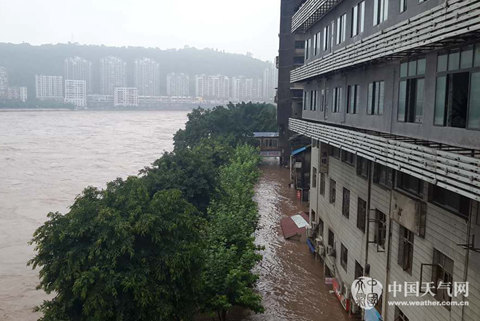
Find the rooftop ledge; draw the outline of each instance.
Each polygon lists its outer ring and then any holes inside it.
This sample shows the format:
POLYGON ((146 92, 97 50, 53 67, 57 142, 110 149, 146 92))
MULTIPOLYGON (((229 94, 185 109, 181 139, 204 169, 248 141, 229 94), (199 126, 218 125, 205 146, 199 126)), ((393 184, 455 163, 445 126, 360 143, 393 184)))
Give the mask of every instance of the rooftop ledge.
POLYGON ((309 0, 305 1, 293 16, 292 19, 292 24, 291 31, 294 32, 298 30, 303 32, 309 28, 314 24, 331 9, 337 4, 343 0, 309 0))
POLYGON ((389 134, 383 134, 342 128, 299 119, 289 118, 289 129, 299 134, 312 138, 355 154, 398 171, 403 172, 438 186, 480 202, 480 151, 466 149, 389 134))

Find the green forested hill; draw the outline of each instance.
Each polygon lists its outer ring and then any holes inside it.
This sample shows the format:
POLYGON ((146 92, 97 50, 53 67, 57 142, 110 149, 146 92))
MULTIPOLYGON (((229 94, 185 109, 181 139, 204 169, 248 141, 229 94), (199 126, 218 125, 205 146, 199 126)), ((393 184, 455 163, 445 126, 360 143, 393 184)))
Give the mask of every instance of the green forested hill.
POLYGON ((161 92, 165 91, 166 74, 170 72, 183 72, 192 75, 203 73, 208 74, 223 74, 229 76, 236 76, 241 75, 251 77, 261 77, 263 70, 267 66, 266 62, 244 55, 226 53, 210 49, 199 49, 191 48, 163 50, 153 48, 131 47, 113 47, 93 45, 63 44, 34 46, 27 44, 20 44, 0 43, 0 66, 6 67, 9 75, 9 83, 13 86, 27 86, 30 94, 34 93, 34 74, 63 75, 63 62, 66 57, 79 56, 92 61, 93 65, 94 84, 98 76, 98 64, 101 57, 110 55, 117 56, 126 61, 128 65, 128 81, 132 83, 133 60, 137 58, 146 57, 154 59, 160 64, 161 76, 161 92))

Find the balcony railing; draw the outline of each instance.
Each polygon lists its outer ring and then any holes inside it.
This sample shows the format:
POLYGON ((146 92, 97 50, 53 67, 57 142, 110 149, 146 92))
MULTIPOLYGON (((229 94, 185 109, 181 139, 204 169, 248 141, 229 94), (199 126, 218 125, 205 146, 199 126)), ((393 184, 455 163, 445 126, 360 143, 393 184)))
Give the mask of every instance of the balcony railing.
POLYGON ((343 0, 307 0, 298 10, 292 17, 292 24, 291 31, 294 32, 298 30, 300 31, 304 31, 314 24, 333 7, 343 0))
POLYGON ((405 173, 477 201, 480 201, 480 159, 466 154, 475 156, 477 151, 463 149, 446 146, 441 148, 440 144, 432 143, 428 146, 412 143, 413 139, 391 135, 387 137, 316 123, 303 120, 290 118, 289 127, 292 131, 348 151, 365 158, 405 173))
POLYGON ((480 0, 450 0, 438 6, 397 24, 335 51, 327 57, 317 59, 292 71, 291 76, 291 82, 301 81, 333 71, 376 59, 392 57, 399 57, 414 53, 430 50, 450 44, 455 44, 461 42, 463 36, 472 35, 479 38, 480 22, 480 0))

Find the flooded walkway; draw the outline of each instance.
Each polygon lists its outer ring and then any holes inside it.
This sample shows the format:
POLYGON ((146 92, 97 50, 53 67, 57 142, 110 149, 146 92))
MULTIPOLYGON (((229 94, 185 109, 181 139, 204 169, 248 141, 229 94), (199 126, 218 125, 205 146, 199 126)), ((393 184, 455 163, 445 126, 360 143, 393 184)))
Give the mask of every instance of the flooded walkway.
POLYGON ((256 234, 257 243, 265 247, 262 260, 257 268, 260 278, 257 289, 262 293, 265 313, 256 315, 248 313, 243 315, 232 315, 228 320, 243 321, 254 321, 258 320, 267 321, 279 320, 314 321, 349 320, 347 315, 334 295, 329 293, 329 288, 324 284, 322 263, 314 258, 309 251, 305 241, 290 241, 283 238, 280 226, 280 219, 286 215, 292 215, 302 210, 308 210, 307 204, 295 199, 295 190, 288 187, 289 179, 289 170, 275 165, 262 165, 262 176, 256 188, 256 200, 258 204, 260 216, 259 228, 256 234))

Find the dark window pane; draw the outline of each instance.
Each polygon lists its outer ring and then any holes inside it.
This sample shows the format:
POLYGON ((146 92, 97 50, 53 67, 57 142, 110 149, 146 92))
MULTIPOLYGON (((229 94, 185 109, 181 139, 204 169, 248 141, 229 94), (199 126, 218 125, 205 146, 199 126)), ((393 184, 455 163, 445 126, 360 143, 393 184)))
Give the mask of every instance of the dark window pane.
POLYGON ((426 66, 426 59, 421 59, 417 61, 417 75, 424 75, 426 66))
POLYGON ((448 55, 440 55, 439 57, 438 55, 437 66, 437 72, 443 72, 447 70, 447 67, 448 55))
POLYGON ((456 70, 459 69, 460 53, 458 52, 454 52, 449 54, 448 69, 450 71, 456 70))
POLYGON ((406 77, 407 75, 408 63, 402 63, 400 67, 400 77, 406 77))
POLYGON ((478 44, 475 46, 474 61, 474 67, 479 67, 480 65, 480 44, 478 44))
POLYGON ((469 48, 467 49, 462 51, 461 54, 461 68, 470 68, 472 67, 473 57, 473 48, 469 48))
POLYGON ((410 61, 408 64, 408 76, 415 76, 416 74, 417 61, 410 61))
POLYGON ((470 95, 470 102, 468 120, 468 128, 480 129, 480 72, 476 72, 471 74, 470 95))
POLYGON ((449 75, 449 103, 448 101, 449 108, 448 121, 448 125, 454 127, 465 128, 466 124, 466 120, 468 99, 469 77, 469 72, 462 72, 449 75))
POLYGON ((424 95, 424 81, 426 81, 422 78, 423 79, 417 79, 416 86, 416 92, 415 99, 416 97, 415 108, 415 122, 422 122, 423 115, 424 95))
POLYGON ((446 94, 446 87, 447 83, 446 80, 446 76, 440 76, 442 77, 437 77, 436 90, 435 112, 434 113, 434 124, 437 125, 444 126, 445 124, 445 116, 446 94))

